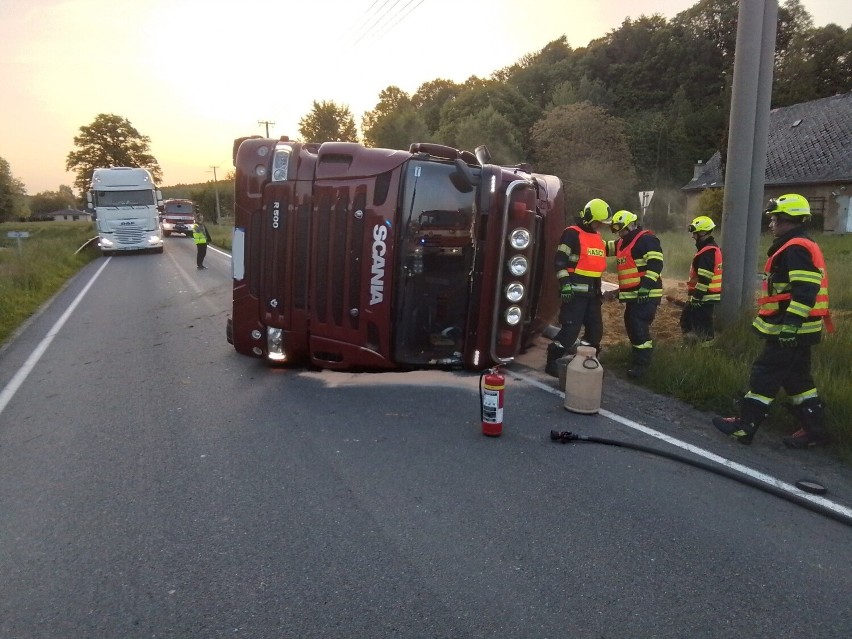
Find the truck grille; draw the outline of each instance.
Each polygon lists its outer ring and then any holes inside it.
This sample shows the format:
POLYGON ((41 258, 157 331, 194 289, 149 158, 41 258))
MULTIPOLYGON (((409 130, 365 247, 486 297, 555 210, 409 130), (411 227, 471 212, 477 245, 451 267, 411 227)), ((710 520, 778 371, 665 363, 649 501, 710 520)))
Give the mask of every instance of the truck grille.
POLYGON ((118 228, 114 232, 114 236, 117 243, 123 245, 135 245, 143 242, 144 233, 142 228, 135 224, 133 225, 125 225, 118 228))

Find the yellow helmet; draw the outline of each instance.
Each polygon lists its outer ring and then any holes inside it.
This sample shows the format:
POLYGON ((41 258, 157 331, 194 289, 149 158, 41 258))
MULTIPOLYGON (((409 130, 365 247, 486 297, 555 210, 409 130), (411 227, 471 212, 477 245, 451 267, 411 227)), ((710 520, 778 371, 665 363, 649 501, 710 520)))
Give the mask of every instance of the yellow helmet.
POLYGON ((594 221, 607 222, 612 214, 611 208, 604 200, 596 198, 589 201, 585 206, 581 215, 582 222, 588 224, 594 221))
POLYGON ((801 221, 805 221, 810 219, 810 208, 808 200, 799 194, 787 194, 768 201, 765 213, 768 215, 786 215, 801 221))
POLYGON ((715 223, 709 216, 698 216, 689 224, 688 229, 689 233, 704 232, 710 232, 716 227, 715 223))
POLYGON ((638 216, 631 212, 626 210, 621 210, 616 212, 611 221, 610 225, 613 232, 617 233, 630 224, 638 220, 638 216))

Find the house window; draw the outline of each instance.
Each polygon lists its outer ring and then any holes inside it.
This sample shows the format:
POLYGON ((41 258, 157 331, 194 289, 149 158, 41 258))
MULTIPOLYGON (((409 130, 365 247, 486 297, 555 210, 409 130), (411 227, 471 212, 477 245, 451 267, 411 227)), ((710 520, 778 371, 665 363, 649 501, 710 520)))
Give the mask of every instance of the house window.
POLYGON ((812 198, 807 198, 811 209, 811 215, 822 215, 825 213, 826 199, 825 197, 814 197, 812 198))

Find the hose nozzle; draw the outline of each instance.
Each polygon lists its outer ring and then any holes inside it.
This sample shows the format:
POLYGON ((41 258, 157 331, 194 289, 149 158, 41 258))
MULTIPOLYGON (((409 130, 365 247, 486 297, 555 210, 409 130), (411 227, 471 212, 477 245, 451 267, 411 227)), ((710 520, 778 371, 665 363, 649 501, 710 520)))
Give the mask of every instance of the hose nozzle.
POLYGON ((557 441, 564 444, 579 439, 579 435, 575 434, 570 431, 560 431, 550 430, 550 437, 551 441, 557 441))

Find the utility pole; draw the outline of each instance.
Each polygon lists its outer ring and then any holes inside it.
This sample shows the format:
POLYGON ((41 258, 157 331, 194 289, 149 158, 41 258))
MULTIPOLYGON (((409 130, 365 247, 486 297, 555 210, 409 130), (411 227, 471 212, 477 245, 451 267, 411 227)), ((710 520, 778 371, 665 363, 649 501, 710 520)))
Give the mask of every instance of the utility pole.
POLYGON ((758 0, 740 3, 739 7, 729 131, 728 158, 724 179, 725 187, 722 220, 722 243, 725 272, 719 318, 723 325, 731 325, 744 309, 753 308, 756 288, 757 257, 764 190, 768 128, 778 5, 777 0, 758 0))
POLYGON ((265 125, 266 137, 268 138, 270 137, 269 132, 269 126, 271 125, 275 125, 275 121, 262 120, 258 120, 258 125, 265 125))
POLYGON ((216 208, 216 217, 215 224, 219 225, 220 217, 220 203, 219 198, 217 177, 216 173, 216 169, 220 167, 214 166, 209 166, 212 170, 214 177, 214 188, 216 208))

